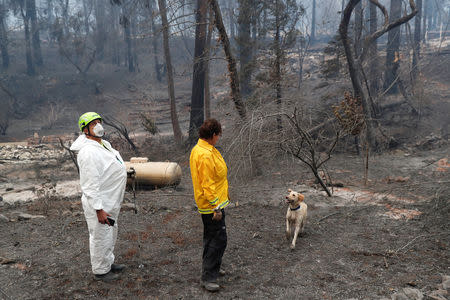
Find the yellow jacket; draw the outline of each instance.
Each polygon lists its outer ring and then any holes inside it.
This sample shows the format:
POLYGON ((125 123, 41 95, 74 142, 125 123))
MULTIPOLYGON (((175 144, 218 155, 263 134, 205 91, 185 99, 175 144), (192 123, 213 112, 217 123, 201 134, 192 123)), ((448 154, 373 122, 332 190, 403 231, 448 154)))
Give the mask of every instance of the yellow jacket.
POLYGON ((225 208, 229 203, 228 192, 227 167, 223 157, 217 149, 203 139, 199 139, 197 145, 192 149, 190 157, 190 168, 194 191, 194 196, 198 209, 201 214, 211 214, 215 208, 225 208))

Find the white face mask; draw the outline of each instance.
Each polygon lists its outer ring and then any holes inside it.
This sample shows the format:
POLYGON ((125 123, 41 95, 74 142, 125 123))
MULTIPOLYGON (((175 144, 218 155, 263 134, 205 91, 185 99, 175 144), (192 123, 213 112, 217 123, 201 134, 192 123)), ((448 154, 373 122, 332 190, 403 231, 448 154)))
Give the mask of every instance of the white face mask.
POLYGON ((97 137, 102 137, 104 134, 104 130, 103 126, 99 123, 98 123, 94 126, 93 130, 94 136, 97 137))

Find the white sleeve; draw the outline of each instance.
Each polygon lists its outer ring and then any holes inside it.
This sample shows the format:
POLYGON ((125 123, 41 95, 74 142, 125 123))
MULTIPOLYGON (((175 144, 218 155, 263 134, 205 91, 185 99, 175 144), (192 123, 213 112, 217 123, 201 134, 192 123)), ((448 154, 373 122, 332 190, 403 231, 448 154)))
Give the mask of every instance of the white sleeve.
POLYGON ((98 162, 95 158, 95 154, 89 149, 84 148, 80 152, 77 158, 80 170, 80 181, 81 189, 91 207, 97 210, 103 209, 103 200, 101 196, 100 187, 100 171, 98 167, 98 162))

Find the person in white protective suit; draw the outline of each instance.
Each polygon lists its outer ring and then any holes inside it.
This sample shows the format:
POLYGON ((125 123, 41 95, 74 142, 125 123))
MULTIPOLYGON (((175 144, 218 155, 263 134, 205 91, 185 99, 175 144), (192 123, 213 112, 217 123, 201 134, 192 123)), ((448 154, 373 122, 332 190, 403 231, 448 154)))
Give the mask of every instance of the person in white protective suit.
POLYGON ((124 194, 127 177, 126 167, 123 160, 118 151, 112 148, 109 142, 102 139, 104 133, 101 116, 94 112, 87 112, 80 117, 78 125, 83 134, 79 136, 69 149, 78 152, 77 159, 80 172, 80 182, 82 193, 82 204, 89 232, 89 239, 90 257, 94 279, 105 281, 111 281, 119 278, 118 272, 122 271, 125 266, 120 264, 114 264, 114 247, 116 242, 118 229, 117 220, 124 194))

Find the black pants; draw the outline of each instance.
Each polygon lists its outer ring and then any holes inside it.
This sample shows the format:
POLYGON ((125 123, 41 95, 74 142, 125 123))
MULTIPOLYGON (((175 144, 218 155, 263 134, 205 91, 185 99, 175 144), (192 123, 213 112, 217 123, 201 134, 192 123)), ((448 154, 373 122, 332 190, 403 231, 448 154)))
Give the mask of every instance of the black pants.
POLYGON ((222 208, 222 219, 219 221, 212 221, 213 214, 202 214, 202 219, 204 227, 203 242, 203 253, 202 276, 202 281, 210 282, 214 282, 218 277, 223 255, 227 245, 227 237, 225 221, 225 213, 222 208))

